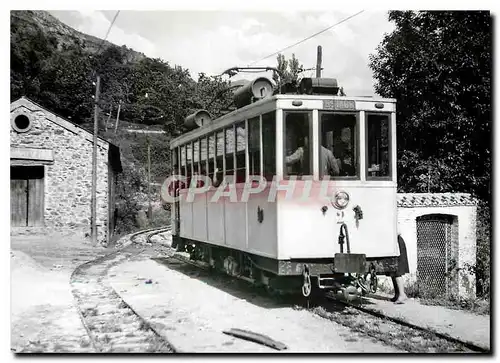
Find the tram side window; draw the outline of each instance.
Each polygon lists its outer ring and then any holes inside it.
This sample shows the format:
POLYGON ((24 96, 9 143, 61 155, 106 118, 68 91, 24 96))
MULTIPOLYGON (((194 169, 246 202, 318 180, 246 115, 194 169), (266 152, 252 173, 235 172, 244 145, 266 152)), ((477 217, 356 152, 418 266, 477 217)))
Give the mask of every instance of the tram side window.
POLYGON ((263 175, 266 180, 271 181, 276 173, 276 127, 275 112, 272 112, 262 115, 262 130, 263 152, 263 175))
POLYGON ((224 131, 218 131, 216 137, 216 164, 215 168, 216 170, 214 180, 214 186, 219 186, 222 181, 223 175, 224 169, 223 171, 224 155, 224 131))
POLYGON ((245 122, 241 122, 236 124, 235 128, 236 132, 236 152, 235 156, 236 168, 236 183, 241 183, 245 181, 246 175, 246 162, 245 158, 246 144, 246 137, 245 122))
POLYGON ((297 175, 297 176, 308 175, 312 175, 313 170, 312 165, 312 115, 310 112, 285 112, 284 125, 285 138, 284 143, 284 160, 285 164, 284 171, 284 176, 297 175))
POLYGON ((249 175, 261 175, 260 164, 260 117, 256 117, 248 120, 249 135, 248 139, 249 145, 249 175))
POLYGON ((216 135, 212 133, 209 137, 208 142, 208 156, 209 164, 208 175, 212 181, 212 184, 214 181, 214 172, 215 154, 216 144, 215 139, 216 141, 216 135))
POLYGON ((178 175, 179 171, 178 154, 178 148, 174 148, 171 152, 171 175, 178 175))
POLYGON ((367 119, 367 179, 384 177, 386 178, 391 176, 390 159, 390 130, 389 115, 380 115, 368 114, 367 119))
POLYGON ((186 145, 186 159, 187 171, 186 175, 187 179, 187 185, 189 186, 191 182, 192 172, 192 144, 190 143, 186 145))
POLYGON ((200 174, 206 176, 207 174, 207 138, 205 137, 200 140, 200 174))
POLYGON ((320 152, 320 177, 327 175, 331 177, 355 177, 359 175, 358 168, 357 133, 357 123, 355 114, 337 113, 320 113, 320 121, 321 143, 320 152))
POLYGON ((234 157, 235 137, 234 128, 235 127, 231 126, 225 129, 225 136, 226 136, 225 140, 226 144, 225 155, 225 174, 228 183, 232 183, 234 179, 233 180, 234 170, 234 157))
POLYGON ((200 149, 199 140, 197 140, 193 142, 193 175, 199 175, 199 153, 200 149))
MULTIPOLYGON (((186 158, 186 146, 181 146, 181 154, 180 171, 180 175, 185 176, 187 176, 186 169, 186 158)), ((181 183, 181 189, 186 188, 186 184, 185 183, 181 183)))

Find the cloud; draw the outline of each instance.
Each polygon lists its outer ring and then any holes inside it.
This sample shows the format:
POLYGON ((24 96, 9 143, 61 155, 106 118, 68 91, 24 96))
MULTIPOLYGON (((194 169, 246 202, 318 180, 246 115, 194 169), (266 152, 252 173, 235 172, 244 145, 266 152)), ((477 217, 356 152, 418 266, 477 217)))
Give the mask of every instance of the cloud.
MULTIPOLYGON (((156 45, 146 38, 136 33, 130 33, 120 27, 120 17, 118 17, 109 34, 107 40, 119 46, 124 45, 137 51, 142 52, 151 57, 156 57, 158 54, 156 45)), ((104 38, 111 24, 109 19, 100 11, 88 11, 84 10, 79 12, 80 22, 77 26, 76 29, 84 33, 92 35, 100 38, 104 38)))
MULTIPOLYGON (((334 11, 310 12, 205 12, 167 11, 146 12, 122 11, 108 37, 111 42, 120 45, 124 44, 151 57, 159 57, 173 65, 178 65, 188 69, 195 80, 200 71, 210 75, 220 74, 224 70, 233 66, 245 66, 328 27, 355 13, 334 11)), ((306 69, 316 66, 316 49, 319 44, 323 46, 323 77, 336 77, 349 95, 373 95, 372 74, 368 66, 369 54, 374 52, 386 32, 390 32, 393 27, 387 20, 387 12, 377 11, 366 11, 283 53, 289 59, 293 52, 306 69)), ((78 22, 71 18, 69 25, 81 31, 101 38, 106 34, 113 14, 96 11, 80 11, 78 22)), ((276 66, 276 54, 257 63, 258 65, 276 66)), ((305 75, 315 74, 312 70, 305 75)))

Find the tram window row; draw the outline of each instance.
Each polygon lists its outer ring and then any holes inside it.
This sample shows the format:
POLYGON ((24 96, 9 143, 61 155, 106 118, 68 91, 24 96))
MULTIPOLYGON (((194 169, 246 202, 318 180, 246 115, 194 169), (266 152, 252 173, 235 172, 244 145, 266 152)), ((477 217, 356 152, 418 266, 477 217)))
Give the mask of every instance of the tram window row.
MULTIPOLYGON (((172 173, 187 177, 188 183, 182 187, 187 187, 192 176, 197 175, 209 176, 214 186, 218 186, 224 178, 230 183, 242 183, 246 181, 247 175, 262 176, 270 182, 276 173, 276 112, 274 111, 245 120, 237 122, 173 149, 172 154, 172 173)), ((323 112, 319 111, 319 140, 321 144, 319 152, 319 175, 322 179, 326 174, 332 179, 358 180, 360 176, 360 158, 365 158, 367 180, 391 178, 390 137, 391 133, 389 116, 385 114, 367 114, 365 126, 365 156, 360 153, 360 128, 359 113, 337 112, 323 112)), ((313 165, 312 146, 314 141, 312 115, 312 111, 283 111, 283 145, 284 149, 283 166, 283 177, 295 176, 299 178, 313 176, 313 165)))

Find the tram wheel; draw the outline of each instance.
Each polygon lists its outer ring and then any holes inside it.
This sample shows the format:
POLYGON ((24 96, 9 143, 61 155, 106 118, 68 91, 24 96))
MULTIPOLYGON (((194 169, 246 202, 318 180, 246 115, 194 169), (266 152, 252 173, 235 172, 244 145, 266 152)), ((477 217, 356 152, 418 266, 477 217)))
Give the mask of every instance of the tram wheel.
POLYGON ((302 292, 303 296, 307 298, 308 297, 311 295, 312 287, 311 279, 310 276, 309 271, 308 269, 304 269, 303 278, 302 292))

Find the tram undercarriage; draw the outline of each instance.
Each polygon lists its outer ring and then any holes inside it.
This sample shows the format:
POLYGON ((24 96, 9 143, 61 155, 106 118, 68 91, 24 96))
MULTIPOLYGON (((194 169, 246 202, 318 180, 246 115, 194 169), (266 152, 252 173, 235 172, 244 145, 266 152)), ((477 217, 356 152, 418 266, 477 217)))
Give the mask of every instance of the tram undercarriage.
POLYGON ((172 247, 178 252, 188 253, 190 260, 204 263, 213 269, 258 285, 263 285, 272 290, 284 294, 295 294, 299 292, 305 297, 309 297, 314 292, 333 291, 342 293, 345 299, 349 301, 353 300, 364 294, 377 292, 378 275, 389 275, 398 270, 398 256, 388 257, 366 258, 364 254, 342 253, 337 253, 330 259, 311 259, 279 260, 256 255, 237 250, 188 239, 173 235, 172 247))

